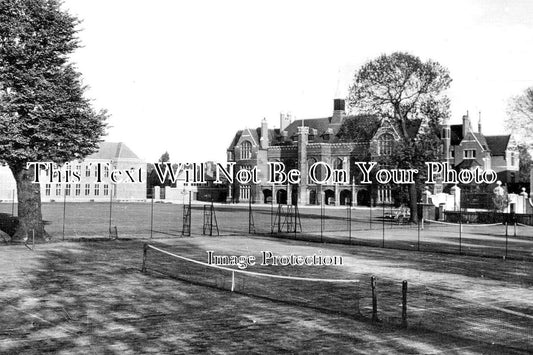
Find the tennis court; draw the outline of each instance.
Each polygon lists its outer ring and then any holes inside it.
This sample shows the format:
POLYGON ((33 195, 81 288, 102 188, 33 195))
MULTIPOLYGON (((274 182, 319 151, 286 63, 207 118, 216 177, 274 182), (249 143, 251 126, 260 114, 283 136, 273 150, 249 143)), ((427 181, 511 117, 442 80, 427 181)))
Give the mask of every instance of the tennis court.
POLYGON ((207 249, 221 255, 259 255, 263 249, 277 254, 311 255, 320 251, 325 255, 341 255, 345 263, 341 266, 250 266, 244 270, 260 273, 258 277, 236 276, 235 292, 231 292, 231 275, 185 267, 168 254, 167 260, 153 250, 147 252, 147 272, 141 270, 144 240, 74 243, 67 242, 40 245, 32 252, 22 246, 5 246, 3 250, 0 296, 3 306, 0 314, 6 325, 0 334, 0 352, 60 351, 69 352, 222 352, 237 351, 288 352, 303 351, 316 352, 429 353, 450 352, 490 353, 524 353, 532 349, 531 327, 532 305, 530 296, 533 283, 530 262, 497 260, 343 245, 321 244, 248 236, 203 237, 157 239, 152 245, 167 252, 202 262, 207 262, 207 249), (261 274, 280 275, 295 278, 359 280, 355 283, 335 285, 280 278, 269 278, 261 274), (407 316, 408 328, 401 327, 402 280, 408 280, 407 316), (371 276, 376 276, 379 322, 372 322, 371 276))

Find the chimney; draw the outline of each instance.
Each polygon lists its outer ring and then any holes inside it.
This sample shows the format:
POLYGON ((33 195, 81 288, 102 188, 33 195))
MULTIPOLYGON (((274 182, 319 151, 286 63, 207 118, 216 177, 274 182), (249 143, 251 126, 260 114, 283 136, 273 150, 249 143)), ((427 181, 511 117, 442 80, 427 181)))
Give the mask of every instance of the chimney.
POLYGON ((290 113, 285 113, 281 112, 280 115, 280 131, 284 131, 289 125, 291 122, 291 118, 290 113))
POLYGON ((331 123, 341 123, 346 115, 345 108, 345 100, 343 99, 334 99, 334 108, 333 115, 331 121, 331 123))
POLYGON ((261 132, 260 145, 261 149, 268 149, 269 144, 268 129, 268 124, 266 118, 264 118, 261 123, 261 132))
POLYGON ((480 133, 482 133, 482 128, 481 115, 481 111, 479 111, 478 126, 478 133, 482 134, 480 133))
POLYGON ((463 116, 462 134, 464 138, 470 130, 471 132, 471 127, 470 123, 469 114, 467 110, 467 114, 463 116))

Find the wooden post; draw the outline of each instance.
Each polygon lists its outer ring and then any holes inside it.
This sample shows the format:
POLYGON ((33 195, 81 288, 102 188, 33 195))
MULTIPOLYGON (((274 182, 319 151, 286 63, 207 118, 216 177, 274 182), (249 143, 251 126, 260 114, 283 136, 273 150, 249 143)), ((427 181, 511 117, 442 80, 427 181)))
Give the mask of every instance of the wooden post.
POLYGON ((423 223, 423 217, 420 221, 420 218, 417 222, 417 251, 420 251, 420 237, 421 223, 423 223))
POLYGON ((376 279, 373 275, 371 278, 372 302, 372 321, 378 321, 377 310, 377 296, 376 283, 376 279))
POLYGON ((143 250, 143 257, 142 268, 141 270, 143 273, 146 272, 146 260, 147 256, 148 244, 146 243, 144 243, 143 250))
POLYGON ((408 285, 406 280, 405 279, 402 283, 402 325, 403 327, 407 327, 407 293, 408 285))
POLYGON ((151 208, 150 228, 150 239, 152 239, 153 235, 153 218, 154 202, 154 198, 155 188, 153 188, 152 191, 151 208))
POLYGON ((66 205, 66 186, 65 186, 63 206, 63 218, 62 235, 62 240, 65 240, 65 227, 66 205))
POLYGON ((232 271, 232 278, 231 283, 232 281, 231 286, 231 292, 234 292, 235 286, 235 273, 236 272, 232 271))
POLYGON ((383 200, 382 209, 382 246, 384 249, 385 245, 385 204, 383 200))
POLYGON ((508 258, 507 257, 508 247, 508 224, 506 221, 505 226, 505 252, 504 259, 508 258))

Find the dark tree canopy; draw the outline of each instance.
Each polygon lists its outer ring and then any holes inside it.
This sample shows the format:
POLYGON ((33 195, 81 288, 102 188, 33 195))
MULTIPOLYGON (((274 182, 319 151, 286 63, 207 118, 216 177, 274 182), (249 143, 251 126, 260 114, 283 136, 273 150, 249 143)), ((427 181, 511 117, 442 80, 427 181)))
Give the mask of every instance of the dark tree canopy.
POLYGON ((5 0, 0 3, 0 86, 1 90, 0 107, 0 158, 16 169, 23 167, 27 161, 52 161, 60 163, 83 157, 95 151, 100 137, 104 134, 106 113, 94 111, 89 100, 84 97, 85 88, 82 83, 80 74, 69 60, 69 55, 80 46, 76 35, 76 27, 78 20, 61 10, 58 1, 33 0, 27 1, 5 0))
POLYGON ((0 161, 6 162, 11 169, 16 180, 19 204, 19 220, 23 233, 27 233, 30 227, 40 236, 44 234, 41 219, 39 185, 28 183, 33 179, 32 170, 26 170, 26 163, 40 161, 52 161, 60 164, 72 160, 82 158, 96 150, 100 139, 105 133, 106 112, 102 111, 98 112, 94 110, 89 99, 84 96, 85 89, 80 74, 69 60, 69 56, 79 47, 76 26, 80 23, 77 19, 61 9, 58 0, 1 0, 0 5, 0 161))
POLYGON ((375 133, 379 127, 381 122, 379 117, 375 115, 371 115, 363 114, 364 115, 350 116, 346 117, 343 121, 342 125, 337 133, 338 139, 356 142, 366 142, 370 141, 375 133))

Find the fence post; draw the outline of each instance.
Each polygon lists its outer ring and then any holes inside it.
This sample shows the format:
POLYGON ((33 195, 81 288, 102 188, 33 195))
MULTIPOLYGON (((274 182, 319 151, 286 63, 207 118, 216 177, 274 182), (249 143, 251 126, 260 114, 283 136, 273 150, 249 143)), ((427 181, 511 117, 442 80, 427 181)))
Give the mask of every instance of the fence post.
POLYGON ((15 206, 15 189, 13 189, 12 194, 12 211, 11 215, 14 216, 15 206))
POLYGON ((371 278, 372 302, 372 322, 378 321, 377 310, 377 296, 376 283, 376 279, 373 275, 371 278))
POLYGON ((62 239, 64 242, 65 238, 65 227, 66 205, 66 185, 65 185, 63 209, 63 218, 62 235, 62 239))
POLYGON ((406 280, 405 279, 402 283, 402 325, 403 327, 407 327, 407 291, 408 285, 406 280))
POLYGON ((382 207, 382 246, 384 249, 385 245, 385 203, 383 200, 382 207))
POLYGON ((151 206, 151 210, 150 227, 150 239, 152 239, 153 235, 153 220, 154 202, 154 198, 155 188, 156 187, 152 188, 152 193, 151 206))
POLYGON ((417 251, 420 251, 420 237, 421 221, 423 224, 423 215, 422 218, 417 220, 417 251))
POLYGON ((146 243, 144 243, 143 250, 143 259, 141 272, 146 272, 146 260, 147 256, 148 244, 146 243))
POLYGON ((460 207, 459 220, 459 254, 463 253, 462 252, 462 239, 461 241, 462 235, 462 210, 460 207))

